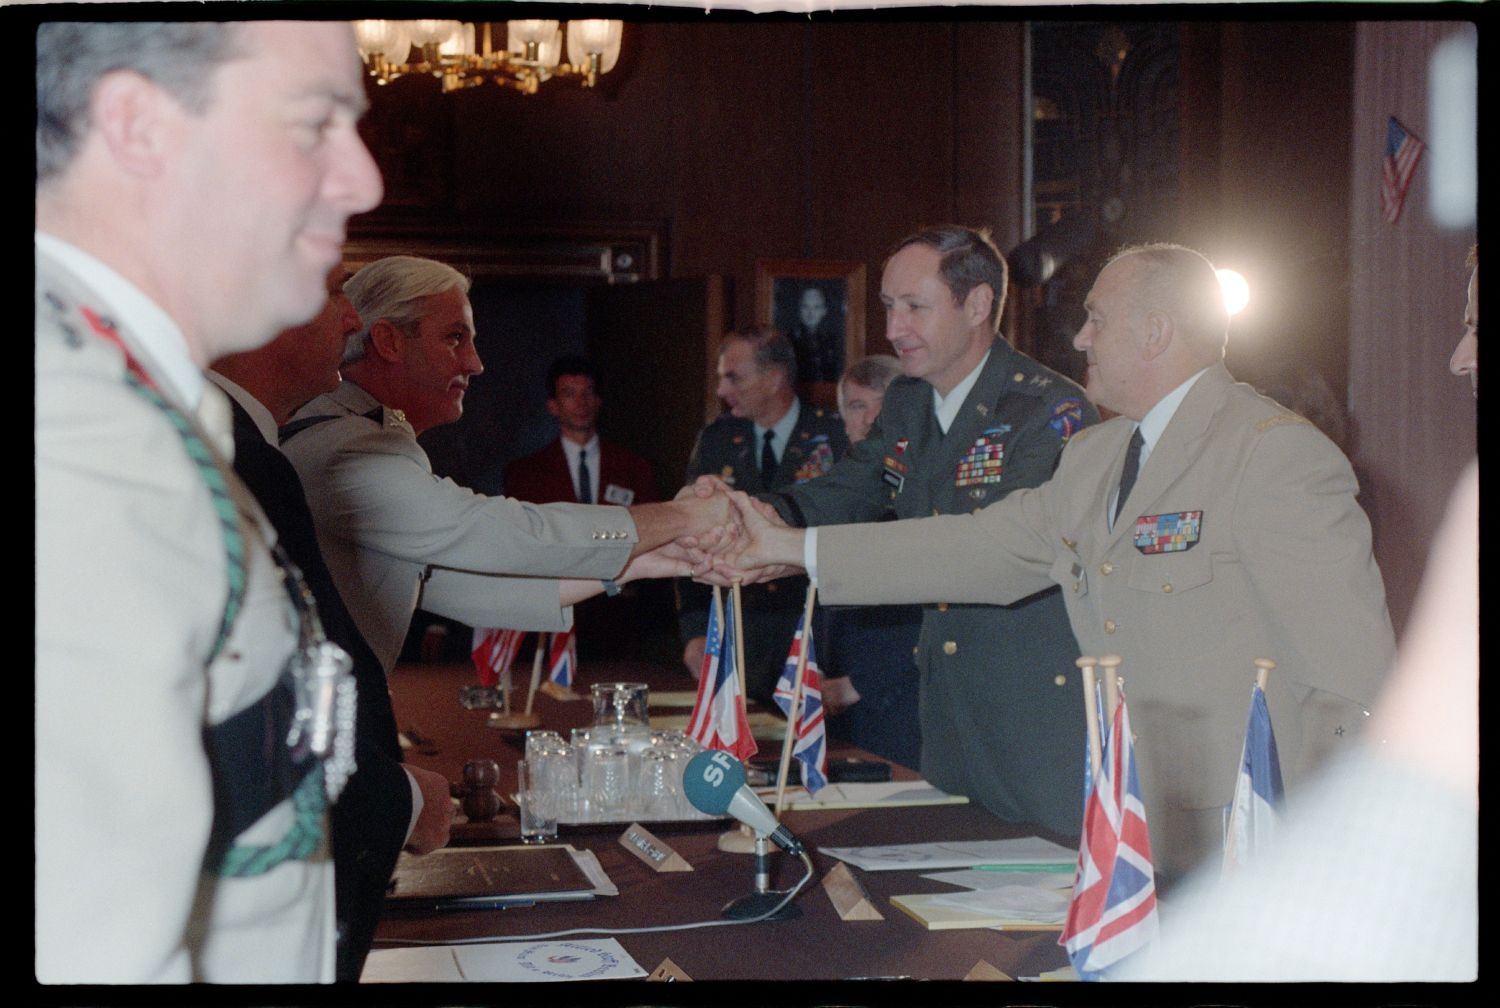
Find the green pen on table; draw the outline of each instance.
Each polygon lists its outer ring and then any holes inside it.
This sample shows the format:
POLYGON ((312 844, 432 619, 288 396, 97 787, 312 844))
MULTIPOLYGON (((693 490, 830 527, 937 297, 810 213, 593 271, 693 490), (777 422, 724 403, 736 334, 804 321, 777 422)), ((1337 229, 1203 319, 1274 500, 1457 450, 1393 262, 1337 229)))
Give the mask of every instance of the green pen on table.
POLYGON ((1035 864, 1021 863, 999 864, 982 864, 972 866, 974 870, 983 871, 998 871, 1043 872, 1054 873, 1071 872, 1076 868, 1076 864, 1070 862, 1054 864, 1049 863, 1035 864))

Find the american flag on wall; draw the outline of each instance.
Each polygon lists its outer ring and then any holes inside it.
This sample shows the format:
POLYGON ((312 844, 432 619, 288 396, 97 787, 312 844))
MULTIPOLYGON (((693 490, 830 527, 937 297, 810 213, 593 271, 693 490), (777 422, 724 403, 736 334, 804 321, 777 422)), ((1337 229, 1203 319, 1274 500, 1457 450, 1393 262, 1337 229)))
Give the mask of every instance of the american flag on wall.
POLYGON ((1382 164, 1381 207, 1385 221, 1393 224, 1399 219, 1409 187, 1419 160, 1426 145, 1402 125, 1393 115, 1388 121, 1386 149, 1382 164))

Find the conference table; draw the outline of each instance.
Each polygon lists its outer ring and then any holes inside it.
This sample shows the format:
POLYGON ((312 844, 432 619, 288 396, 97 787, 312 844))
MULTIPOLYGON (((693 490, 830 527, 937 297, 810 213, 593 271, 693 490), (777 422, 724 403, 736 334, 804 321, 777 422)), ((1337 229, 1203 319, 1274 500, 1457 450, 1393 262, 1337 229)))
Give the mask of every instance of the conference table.
MULTIPOLYGON (((891 808, 786 810, 781 821, 808 847, 816 873, 794 901, 801 912, 796 918, 733 926, 613 936, 648 974, 669 960, 685 980, 826 981, 903 978, 960 981, 973 973, 995 979, 1033 977, 1068 965, 1056 930, 1009 932, 985 928, 929 930, 889 901, 893 895, 957 891, 916 871, 868 871, 849 869, 882 919, 843 919, 819 881, 841 862, 818 851, 821 847, 1008 838, 1034 833, 1002 821, 971 803, 891 808)), ((639 928, 719 920, 725 904, 754 891, 753 855, 720 850, 719 838, 736 825, 726 820, 642 824, 693 867, 691 871, 657 872, 619 842, 629 822, 562 826, 558 842, 593 851, 620 894, 587 901, 545 903, 503 910, 387 912, 379 925, 376 948, 394 947, 391 940, 435 941, 485 937, 503 941, 576 928, 639 928)), ((476 684, 475 668, 466 662, 398 665, 389 683, 408 761, 460 782, 465 761, 489 758, 502 766, 501 795, 509 796, 524 747, 524 731, 490 728, 489 711, 461 707, 459 689, 476 684)), ((600 662, 582 669, 574 688, 583 699, 563 702, 537 692, 532 705, 543 727, 566 733, 594 721, 587 687, 594 682, 645 682, 656 696, 693 688, 682 671, 639 662, 600 662)), ((453 844, 512 844, 520 841, 515 811, 508 798, 498 818, 474 825, 456 815, 453 844)), ((771 848, 771 889, 789 889, 806 871, 800 859, 771 848)), ((779 757, 780 742, 761 741, 758 759, 779 757)), ((870 754, 832 743, 829 759, 870 754)), ((893 767, 893 779, 919 779, 911 769, 893 767)), ((512 708, 524 708, 526 689, 523 677, 512 708)), ((684 710, 660 710, 653 703, 652 716, 688 713, 684 710)))

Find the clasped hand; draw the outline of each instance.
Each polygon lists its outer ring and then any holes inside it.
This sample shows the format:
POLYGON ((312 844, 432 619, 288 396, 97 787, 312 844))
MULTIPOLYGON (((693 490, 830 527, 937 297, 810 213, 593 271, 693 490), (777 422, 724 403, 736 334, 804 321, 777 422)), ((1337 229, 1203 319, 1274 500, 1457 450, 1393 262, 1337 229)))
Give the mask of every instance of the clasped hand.
POLYGON ((793 555, 800 561, 802 530, 790 528, 770 504, 734 490, 717 477, 705 474, 683 489, 679 496, 691 494, 701 499, 720 495, 733 507, 736 536, 717 544, 720 548, 707 552, 710 563, 694 568, 694 580, 726 587, 736 581, 746 584, 775 579, 800 572, 800 563, 790 562, 793 555))

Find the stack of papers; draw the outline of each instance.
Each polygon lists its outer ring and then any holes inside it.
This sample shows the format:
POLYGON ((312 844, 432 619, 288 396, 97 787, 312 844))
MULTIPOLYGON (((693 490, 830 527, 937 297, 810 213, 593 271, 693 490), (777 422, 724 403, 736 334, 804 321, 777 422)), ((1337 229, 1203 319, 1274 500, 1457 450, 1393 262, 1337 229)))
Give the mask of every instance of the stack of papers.
POLYGON ((394 909, 440 910, 518 906, 542 901, 591 899, 598 895, 619 895, 592 852, 575 850, 571 845, 450 847, 419 856, 403 852, 398 859, 387 904, 394 909))
MULTIPOLYGON (((968 803, 966 796, 948 794, 926 782, 917 781, 864 782, 829 783, 814 796, 801 786, 788 788, 785 797, 785 808, 792 810, 868 808, 914 806, 968 803)), ((774 794, 774 787, 769 793, 774 794)))
POLYGON ((1047 870, 1072 873, 1077 861, 1077 851, 1037 837, 1026 837, 1001 840, 957 841, 861 847, 822 847, 821 852, 869 871, 974 868, 984 865, 1025 866, 1046 866, 1047 870))
POLYGON ((926 870, 923 878, 963 887, 961 891, 891 896, 892 904, 930 929, 993 928, 1004 930, 1057 930, 1064 924, 1076 867, 1076 852, 1036 836, 1003 840, 957 841, 863 847, 821 848, 821 852, 869 871, 926 870))

